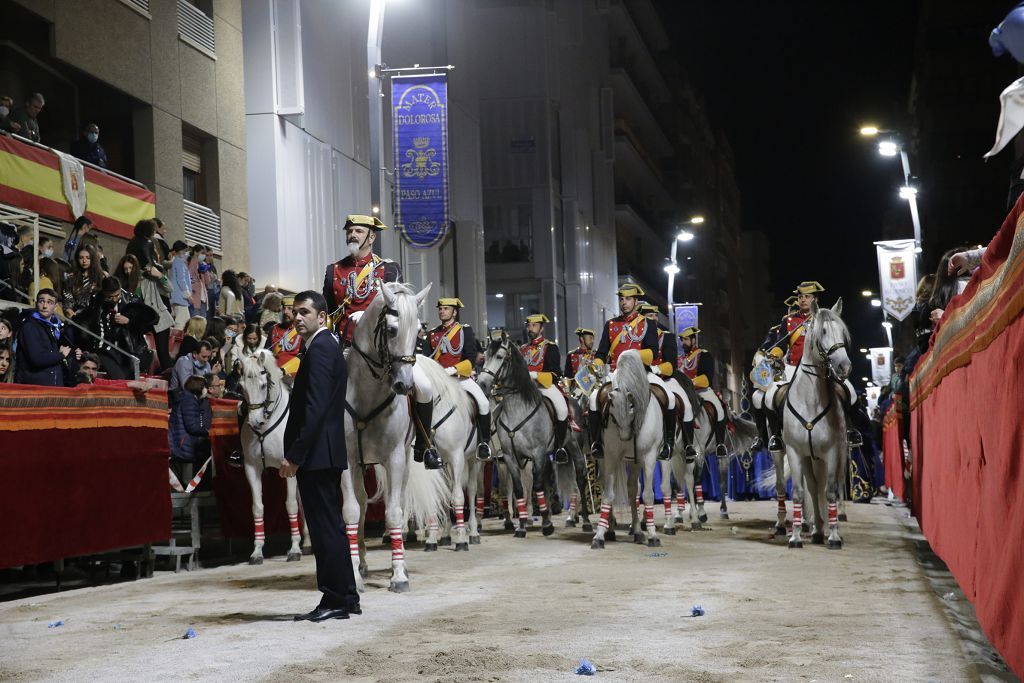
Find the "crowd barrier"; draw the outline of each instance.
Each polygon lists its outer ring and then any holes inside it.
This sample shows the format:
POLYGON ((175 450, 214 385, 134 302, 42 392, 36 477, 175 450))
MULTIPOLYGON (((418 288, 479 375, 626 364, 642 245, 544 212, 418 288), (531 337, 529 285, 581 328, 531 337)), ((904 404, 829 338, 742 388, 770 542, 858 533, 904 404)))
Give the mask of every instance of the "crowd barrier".
POLYGON ((1024 382, 1024 231, 1021 197, 988 247, 979 270, 975 272, 965 292, 951 300, 933 337, 929 352, 922 357, 911 378, 911 445, 913 456, 913 509, 932 548, 945 562, 974 607, 983 630, 1017 675, 1024 675, 1024 548, 1024 421, 1022 417, 1024 382))
POLYGON ((899 405, 900 401, 896 399, 890 406, 883 417, 882 442, 885 479, 885 484, 896 499, 907 500, 906 491, 905 468, 902 429, 902 412, 899 405))

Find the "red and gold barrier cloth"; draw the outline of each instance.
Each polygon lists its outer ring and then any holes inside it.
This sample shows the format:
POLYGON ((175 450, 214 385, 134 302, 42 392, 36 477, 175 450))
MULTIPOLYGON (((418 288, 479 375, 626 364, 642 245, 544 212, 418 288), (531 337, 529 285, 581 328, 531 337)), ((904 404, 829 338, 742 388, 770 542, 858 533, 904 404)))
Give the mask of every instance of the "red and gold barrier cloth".
POLYGON ((0 466, 5 484, 0 503, 0 568, 26 565, 166 540, 170 537, 171 515, 167 470, 167 420, 166 395, 157 392, 141 395, 127 388, 83 386, 72 389, 0 384, 0 466))
POLYGON ((885 478, 885 484, 898 499, 905 500, 904 457, 901 430, 901 411, 899 407, 899 401, 897 398, 889 408, 883 419, 882 443, 885 478))
POLYGON ((1024 545, 1024 417, 1024 253, 1024 227, 1022 223, 1022 195, 988 247, 979 270, 974 275, 965 292, 951 301, 933 337, 931 350, 920 360, 911 379, 911 426, 915 512, 933 549, 944 560, 975 608, 983 630, 1017 675, 1024 675, 1024 545))
MULTIPOLYGON (((63 193, 62 179, 58 157, 51 151, 27 144, 6 135, 0 135, 0 201, 45 216, 69 222, 74 221, 63 193)), ((92 219, 97 229, 122 238, 131 239, 135 222, 155 216, 155 195, 151 191, 89 167, 85 167, 87 205, 86 215, 92 219)))

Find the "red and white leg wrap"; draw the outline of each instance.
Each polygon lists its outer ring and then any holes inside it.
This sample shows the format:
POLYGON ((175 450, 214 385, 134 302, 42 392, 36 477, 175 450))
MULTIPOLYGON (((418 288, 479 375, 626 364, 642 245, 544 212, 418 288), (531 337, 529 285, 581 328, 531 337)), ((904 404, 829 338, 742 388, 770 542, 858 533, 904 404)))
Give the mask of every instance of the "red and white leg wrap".
POLYGON ((695 498, 697 504, 703 504, 704 502, 703 492, 703 488, 701 484, 697 484, 695 487, 695 498))
POLYGON ((786 511, 786 499, 785 495, 777 496, 778 508, 778 512, 785 515, 786 511))
POLYGON ((518 516, 520 520, 525 520, 528 518, 526 502, 526 498, 517 498, 516 502, 517 506, 518 516))
POLYGON ((602 504, 601 506, 599 523, 598 524, 599 528, 602 528, 606 530, 609 528, 609 520, 612 506, 609 504, 602 504))
POLYGON ((542 515, 548 513, 548 507, 546 501, 546 497, 545 493, 542 489, 541 491, 536 492, 536 497, 539 509, 542 515))
POLYGON ((432 535, 436 535, 439 531, 439 525, 438 521, 436 517, 431 517, 428 523, 428 534, 432 535))
POLYGON ((288 514, 290 533, 291 537, 295 538, 300 536, 300 530, 298 520, 298 513, 290 514, 292 513, 288 514))
POLYGON ((838 524, 838 516, 837 503, 831 501, 828 505, 828 518, 830 530, 836 528, 838 524))
POLYGON ((578 500, 578 494, 572 493, 570 498, 569 509, 568 513, 570 517, 575 517, 577 512, 578 500))
POLYGON ((358 531, 359 527, 358 523, 354 523, 352 524, 346 524, 346 535, 348 539, 350 552, 351 557, 357 560, 359 559, 358 531))
POLYGON ((793 524, 794 532, 798 531, 802 525, 802 503, 794 502, 793 509, 793 524))
POLYGON ((685 493, 679 492, 676 497, 677 499, 677 510, 680 515, 685 511, 686 504, 686 500, 685 493))
POLYGON ((475 499, 476 514, 478 518, 482 518, 484 513, 484 496, 477 496, 475 499))
POLYGON ((653 533, 655 528, 654 525, 654 504, 648 505, 645 504, 644 508, 645 518, 647 525, 647 533, 653 533))
POLYGON ((665 516, 666 520, 671 521, 672 514, 671 509, 671 498, 667 496, 664 499, 664 506, 665 516))
POLYGON ((404 561, 404 542, 402 536, 402 529, 399 527, 389 528, 389 533, 390 537, 392 554, 392 561, 397 562, 404 561))
POLYGON ((456 529, 460 530, 465 527, 465 521, 463 508, 462 506, 458 506, 455 511, 456 525, 455 524, 456 529))
POLYGON ((265 535, 264 518, 261 516, 254 516, 254 540, 256 544, 263 544, 265 541, 265 535))

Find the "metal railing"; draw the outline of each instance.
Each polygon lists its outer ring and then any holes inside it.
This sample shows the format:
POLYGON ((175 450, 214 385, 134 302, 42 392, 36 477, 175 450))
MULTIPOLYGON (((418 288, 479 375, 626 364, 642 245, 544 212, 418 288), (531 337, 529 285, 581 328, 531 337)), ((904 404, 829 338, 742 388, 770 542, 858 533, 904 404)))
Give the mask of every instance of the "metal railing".
POLYGON ((185 41, 215 57, 215 36, 213 19, 209 16, 186 0, 178 0, 177 16, 179 36, 185 41))

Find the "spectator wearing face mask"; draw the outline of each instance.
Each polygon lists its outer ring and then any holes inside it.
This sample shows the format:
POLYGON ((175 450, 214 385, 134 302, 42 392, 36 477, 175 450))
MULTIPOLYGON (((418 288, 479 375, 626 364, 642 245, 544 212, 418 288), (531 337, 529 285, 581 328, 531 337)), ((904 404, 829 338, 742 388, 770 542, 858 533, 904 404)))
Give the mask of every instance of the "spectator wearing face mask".
POLYGON ((24 105, 11 112, 9 116, 9 121, 17 124, 21 129, 16 133, 35 142, 42 141, 37 116, 45 105, 45 100, 42 94, 34 93, 28 97, 24 105))
POLYGON ((189 297, 189 310, 191 316, 201 316, 206 318, 209 310, 209 303, 207 289, 207 282, 209 278, 209 269, 206 263, 207 257, 206 248, 201 245, 195 245, 192 249, 188 262, 190 278, 191 293, 189 297))
POLYGON ((72 142, 71 147, 71 154, 80 159, 102 168, 108 168, 108 159, 105 151, 99 141, 99 126, 94 123, 87 123, 82 127, 80 139, 72 142))
POLYGON ((168 389, 172 403, 177 400, 187 380, 195 375, 204 378, 212 373, 210 359, 213 353, 213 347, 209 342, 203 340, 198 342, 194 351, 187 355, 180 356, 174 366, 168 389))
POLYGON ((13 99, 9 96, 0 96, 0 131, 3 131, 18 134, 21 130, 20 124, 10 120, 10 115, 13 109, 13 99))

